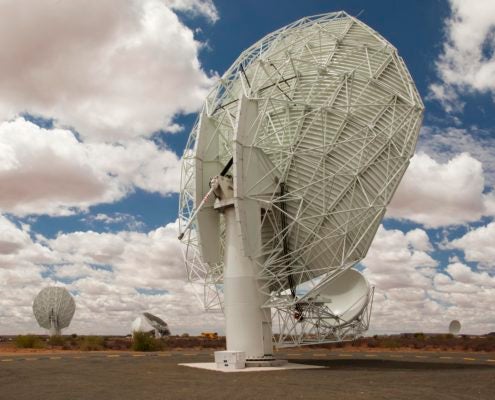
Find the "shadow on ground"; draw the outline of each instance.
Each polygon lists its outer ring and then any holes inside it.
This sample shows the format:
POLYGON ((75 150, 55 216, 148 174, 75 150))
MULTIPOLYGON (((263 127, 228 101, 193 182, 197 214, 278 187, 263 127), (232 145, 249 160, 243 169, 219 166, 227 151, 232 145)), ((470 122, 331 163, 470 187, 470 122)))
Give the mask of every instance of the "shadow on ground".
POLYGON ((430 362, 383 360, 379 359, 373 360, 355 359, 335 360, 293 359, 288 362, 293 362, 298 364, 315 365, 327 367, 333 371, 338 370, 354 370, 358 369, 373 370, 389 369, 392 370, 413 370, 417 371, 428 370, 469 370, 490 369, 495 370, 493 366, 488 365, 445 362, 430 362))

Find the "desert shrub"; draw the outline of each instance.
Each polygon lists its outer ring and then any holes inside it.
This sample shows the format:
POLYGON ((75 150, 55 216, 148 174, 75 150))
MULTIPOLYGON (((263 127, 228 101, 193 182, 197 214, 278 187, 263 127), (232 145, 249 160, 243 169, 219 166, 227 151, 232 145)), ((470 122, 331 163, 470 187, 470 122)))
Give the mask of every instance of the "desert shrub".
POLYGON ((401 342, 400 344, 399 340, 392 338, 385 338, 382 343, 382 347, 393 349, 402 347, 401 346, 401 342))
POLYGON ((425 343, 421 340, 417 340, 419 341, 416 341, 412 344, 414 349, 424 349, 426 347, 425 343))
POLYGON ((15 339, 15 344, 17 348, 41 348, 45 345, 44 344, 37 336, 33 335, 18 335, 15 339))
POLYGON ((59 335, 53 335, 55 336, 51 336, 48 340, 48 344, 51 346, 64 346, 65 344, 65 339, 63 336, 59 335))
POLYGON ((132 349, 135 351, 140 351, 144 352, 151 351, 157 351, 162 349, 162 343, 157 339, 145 332, 134 332, 133 339, 132 349))
POLYGON ((111 338, 106 338, 104 341, 104 345, 105 349, 114 350, 129 350, 132 344, 130 340, 126 338, 110 337, 111 338))
POLYGON ((104 340, 102 337, 94 336, 86 336, 84 337, 83 337, 80 343, 80 350, 85 351, 92 351, 103 350, 104 346, 104 340))

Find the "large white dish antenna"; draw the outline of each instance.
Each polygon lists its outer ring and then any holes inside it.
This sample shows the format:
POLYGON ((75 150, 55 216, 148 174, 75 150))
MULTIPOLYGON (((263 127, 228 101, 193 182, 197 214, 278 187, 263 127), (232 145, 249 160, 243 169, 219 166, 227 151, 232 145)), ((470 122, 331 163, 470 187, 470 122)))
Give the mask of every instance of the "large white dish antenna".
POLYGON ((72 296, 65 288, 59 287, 48 287, 41 290, 34 300, 33 305, 33 313, 39 325, 43 328, 48 329, 51 335, 61 335, 61 330, 68 327, 71 321, 75 311, 75 302, 72 296))
POLYGON ((452 320, 449 325, 449 333, 455 335, 456 335, 460 332, 461 328, 461 323, 457 320, 452 320))
POLYGON ((356 337, 368 328, 372 289, 352 272, 345 272, 365 257, 387 207, 408 165, 416 144, 424 107, 404 62, 392 45, 371 28, 343 11, 301 19, 268 35, 244 51, 218 82, 208 97, 192 132, 183 157, 180 202, 180 237, 187 246, 185 256, 189 279, 204 286, 203 298, 206 309, 223 309, 226 315, 228 349, 245 350, 249 359, 271 354, 271 345, 266 342, 271 335, 272 317, 278 331, 278 346, 344 340, 356 337), (327 305, 315 299, 324 286, 337 292, 342 303, 348 300, 349 317, 339 310, 329 314, 327 305), (366 286, 368 290, 364 307, 352 308, 355 293, 363 294, 366 286), (343 316, 352 321, 345 324, 335 323, 343 316))

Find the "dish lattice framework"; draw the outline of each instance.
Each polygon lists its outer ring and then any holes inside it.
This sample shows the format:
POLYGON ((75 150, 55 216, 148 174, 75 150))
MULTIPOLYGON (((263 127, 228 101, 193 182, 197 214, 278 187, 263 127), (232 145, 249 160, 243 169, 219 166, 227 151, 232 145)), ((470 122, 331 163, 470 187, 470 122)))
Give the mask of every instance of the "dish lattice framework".
MULTIPOLYGON (((263 306, 272 308, 274 326, 279 332, 273 337, 278 346, 352 339, 368 329, 373 289, 368 290, 369 301, 360 318, 342 326, 324 323, 335 314, 329 306, 308 302, 310 294, 364 258, 389 203, 408 165, 416 144, 424 107, 407 68, 395 48, 370 27, 342 11, 301 19, 268 35, 244 51, 218 82, 207 98, 199 118, 191 133, 183 157, 179 216, 180 226, 184 227, 192 216, 197 202, 195 176, 195 145, 202 116, 213 122, 218 140, 218 166, 225 165, 233 155, 232 139, 238 116, 238 104, 243 96, 256 101, 259 112, 251 127, 251 147, 260 149, 272 162, 272 173, 284 183, 270 194, 245 196, 267 205, 262 222, 262 249, 259 255, 261 290, 270 295, 270 300, 263 306), (294 318, 294 312, 304 312, 305 319, 294 318)), ((201 299, 206 310, 222 310, 222 261, 208 264, 202 259, 196 225, 184 238, 186 266, 189 280, 201 287, 201 299)), ((223 223, 220 219, 221 244, 224 244, 223 223)))
POLYGON ((60 330, 68 327, 75 312, 75 302, 72 296, 65 288, 59 287, 46 287, 40 291, 38 295, 35 298, 33 304, 33 312, 38 323, 43 328, 59 332, 60 330))

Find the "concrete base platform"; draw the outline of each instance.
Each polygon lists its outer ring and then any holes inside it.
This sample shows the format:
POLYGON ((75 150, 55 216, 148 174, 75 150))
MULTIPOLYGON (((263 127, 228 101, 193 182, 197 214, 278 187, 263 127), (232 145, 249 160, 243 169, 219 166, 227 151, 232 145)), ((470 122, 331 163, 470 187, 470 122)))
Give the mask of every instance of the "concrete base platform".
POLYGON ((243 369, 221 369, 217 368, 216 363, 210 362, 212 363, 182 363, 178 365, 196 368, 210 370, 220 372, 232 373, 241 372, 248 372, 271 371, 291 370, 308 369, 316 369, 327 368, 322 366, 309 365, 293 363, 286 363, 280 366, 264 367, 247 367, 243 369))
POLYGON ((277 359, 267 359, 265 360, 247 360, 246 363, 246 368, 259 367, 264 367, 262 368, 271 367, 281 367, 287 364, 288 362, 287 360, 277 359))

